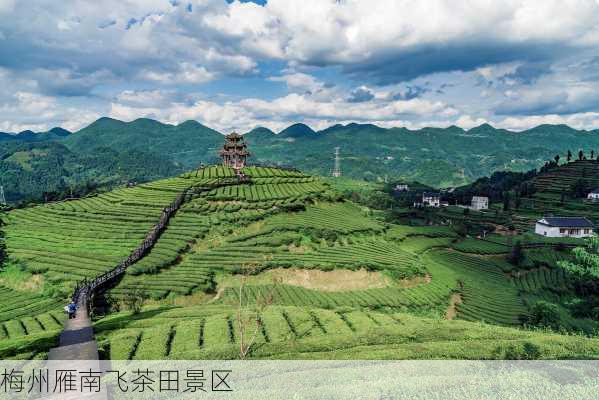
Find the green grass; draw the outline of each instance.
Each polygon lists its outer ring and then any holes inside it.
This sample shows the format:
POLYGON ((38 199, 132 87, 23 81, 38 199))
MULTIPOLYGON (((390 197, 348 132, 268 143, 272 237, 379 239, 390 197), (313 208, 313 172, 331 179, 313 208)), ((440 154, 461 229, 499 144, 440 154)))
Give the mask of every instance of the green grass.
MULTIPOLYGON (((586 358, 597 359, 599 355, 599 340, 575 336, 563 336, 551 333, 520 330, 464 321, 448 321, 418 317, 403 313, 384 313, 366 310, 339 311, 310 308, 271 306, 260 317, 263 327, 258 333, 249 358, 320 359, 338 358, 391 359, 432 359, 447 358, 486 359, 512 357, 526 344, 536 348, 536 358, 586 358)), ((133 353, 135 359, 169 358, 174 359, 233 359, 239 357, 239 328, 229 309, 217 306, 150 309, 135 316, 125 313, 115 314, 98 321, 95 326, 100 344, 112 359, 128 359, 133 353), (170 353, 165 356, 170 343, 170 353)))
POLYGON ((509 246, 501 244, 478 239, 474 238, 466 238, 452 243, 450 247, 458 251, 466 253, 470 253, 482 255, 500 254, 509 253, 511 249, 509 246))
POLYGON ((462 297, 462 304, 458 304, 458 318, 469 320, 481 320, 502 325, 516 325, 521 323, 521 319, 526 316, 528 311, 518 293, 517 289, 511 285, 509 278, 505 275, 499 262, 482 258, 470 256, 461 253, 441 250, 426 254, 428 264, 443 266, 453 272, 453 278, 460 282, 460 287, 458 291, 462 297))

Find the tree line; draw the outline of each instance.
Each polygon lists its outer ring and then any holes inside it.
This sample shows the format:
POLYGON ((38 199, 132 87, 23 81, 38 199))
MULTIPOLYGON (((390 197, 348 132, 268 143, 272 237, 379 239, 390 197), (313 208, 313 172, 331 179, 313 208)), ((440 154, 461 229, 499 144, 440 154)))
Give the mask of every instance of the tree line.
MULTIPOLYGON (((599 153, 597 153, 593 150, 591 150, 589 154, 589 158, 588 158, 583 150, 579 150, 578 155, 578 160, 580 161, 589 159, 590 160, 599 160, 599 153)), ((554 158, 553 160, 549 161, 549 163, 551 163, 555 165, 559 165, 559 161, 561 160, 561 157, 558 153, 554 158)), ((572 161, 574 156, 571 150, 567 150, 566 159, 568 163, 572 161)))

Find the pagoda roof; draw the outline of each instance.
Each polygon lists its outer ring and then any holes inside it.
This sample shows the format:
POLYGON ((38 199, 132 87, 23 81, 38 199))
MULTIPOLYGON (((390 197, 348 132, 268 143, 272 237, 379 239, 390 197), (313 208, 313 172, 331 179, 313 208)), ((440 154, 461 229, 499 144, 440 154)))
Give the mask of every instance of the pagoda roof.
POLYGON ((246 150, 228 150, 222 149, 219 154, 224 155, 235 155, 248 156, 250 153, 246 150))
POLYGON ((225 136, 228 139, 239 139, 243 136, 235 132, 233 132, 225 136))

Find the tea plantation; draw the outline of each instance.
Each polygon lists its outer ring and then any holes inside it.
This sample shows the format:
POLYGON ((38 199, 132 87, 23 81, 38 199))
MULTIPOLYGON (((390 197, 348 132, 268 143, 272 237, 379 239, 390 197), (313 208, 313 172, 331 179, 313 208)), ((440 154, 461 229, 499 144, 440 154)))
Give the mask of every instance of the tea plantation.
POLYGON ((349 201, 326 181, 294 170, 249 166, 242 171, 249 179, 237 181, 231 168, 208 167, 173 178, 125 188, 87 198, 13 210, 8 213, 4 229, 12 269, 20 271, 17 279, 7 270, 0 272, 0 358, 42 358, 54 346, 64 318, 61 311, 75 283, 110 270, 136 248, 158 219, 163 208, 185 190, 186 199, 148 255, 127 269, 126 275, 98 299, 95 318, 95 332, 103 357, 115 359, 318 358, 599 358, 599 339, 594 337, 598 323, 569 316, 563 320, 569 335, 526 327, 533 304, 540 299, 568 295, 571 283, 556 262, 570 255, 550 248, 526 250, 529 263, 517 268, 505 260, 510 247, 499 239, 493 243, 472 238, 463 239, 449 226, 403 226, 388 223, 367 207, 349 201), (250 336, 252 343, 246 355, 239 351, 250 336))

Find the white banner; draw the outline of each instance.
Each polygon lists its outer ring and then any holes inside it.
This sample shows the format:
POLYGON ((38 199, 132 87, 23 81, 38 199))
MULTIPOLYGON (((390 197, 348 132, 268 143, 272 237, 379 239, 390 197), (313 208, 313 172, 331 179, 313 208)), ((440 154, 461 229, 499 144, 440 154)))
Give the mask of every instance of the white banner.
POLYGON ((300 399, 471 399, 566 400, 597 399, 599 392, 599 361, 130 361, 21 361, 0 361, 0 398, 13 399, 49 398, 54 399, 277 399, 285 400, 300 399))

